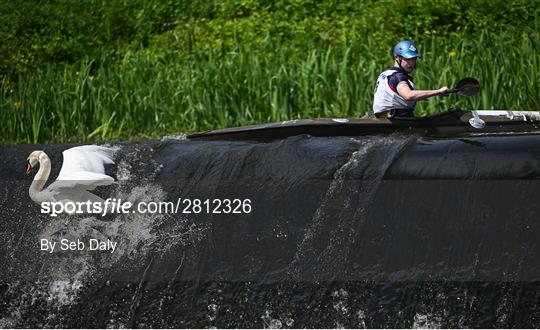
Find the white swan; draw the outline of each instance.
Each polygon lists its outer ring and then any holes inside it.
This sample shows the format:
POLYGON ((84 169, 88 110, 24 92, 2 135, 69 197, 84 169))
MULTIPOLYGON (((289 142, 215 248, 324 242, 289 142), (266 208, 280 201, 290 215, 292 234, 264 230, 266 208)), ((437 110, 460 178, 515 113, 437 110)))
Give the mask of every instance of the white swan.
POLYGON ((54 182, 44 189, 45 184, 49 177, 51 169, 51 163, 50 159, 45 152, 38 150, 31 153, 27 159, 26 170, 27 175, 39 162, 39 170, 35 176, 29 190, 30 197, 35 203, 50 202, 104 202, 99 196, 89 192, 99 186, 111 185, 114 181, 113 178, 105 174, 104 165, 114 163, 112 159, 113 150, 109 148, 95 145, 90 145, 71 148, 63 151, 63 163, 59 174, 55 182, 54 182))

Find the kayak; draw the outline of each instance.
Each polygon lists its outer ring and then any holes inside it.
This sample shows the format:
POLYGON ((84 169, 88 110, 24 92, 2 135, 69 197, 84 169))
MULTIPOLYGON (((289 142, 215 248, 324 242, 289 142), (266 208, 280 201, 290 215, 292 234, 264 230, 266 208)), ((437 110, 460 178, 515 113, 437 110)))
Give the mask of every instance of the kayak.
POLYGON ((376 134, 385 134, 397 132, 434 136, 442 136, 481 133, 530 133, 539 132, 540 112, 536 111, 485 110, 452 110, 424 117, 399 117, 388 119, 360 118, 327 118, 294 120, 265 124, 253 125, 208 131, 187 135, 190 140, 245 140, 268 141, 286 138, 292 136, 305 134, 313 136, 325 137, 336 136, 356 136, 376 134))

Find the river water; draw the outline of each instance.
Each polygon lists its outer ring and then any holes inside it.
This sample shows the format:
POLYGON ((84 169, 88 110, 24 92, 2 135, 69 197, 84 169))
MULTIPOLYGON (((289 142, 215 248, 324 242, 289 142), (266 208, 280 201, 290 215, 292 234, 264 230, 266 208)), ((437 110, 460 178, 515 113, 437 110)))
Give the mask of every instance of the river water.
POLYGON ((134 203, 201 201, 201 209, 182 206, 178 212, 109 214, 104 216, 90 214, 49 216, 27 194, 33 176, 24 175, 24 161, 32 150, 44 150, 52 160, 51 182, 59 172, 63 151, 72 145, 7 146, 0 148, 0 327, 235 327, 290 328, 329 327, 539 327, 540 251, 538 247, 540 207, 536 206, 540 190, 540 138, 535 135, 462 137, 430 139, 413 135, 395 134, 358 137, 317 138, 301 135, 273 142, 227 141, 190 141, 182 138, 151 142, 104 144, 114 149, 114 165, 106 168, 118 183, 97 189, 96 194, 134 203), (117 243, 114 251, 41 251, 41 239, 57 242, 95 239, 117 243), (236 214, 225 209, 226 199, 237 203, 236 214))

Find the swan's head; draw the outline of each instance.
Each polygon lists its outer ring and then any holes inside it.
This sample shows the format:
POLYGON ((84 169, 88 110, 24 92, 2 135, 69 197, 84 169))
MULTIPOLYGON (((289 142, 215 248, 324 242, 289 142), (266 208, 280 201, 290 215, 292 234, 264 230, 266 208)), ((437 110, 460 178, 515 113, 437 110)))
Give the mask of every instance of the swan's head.
POLYGON ((31 152, 27 159, 25 167, 25 173, 28 174, 30 173, 33 167, 39 163, 39 159, 40 157, 44 152, 40 150, 36 150, 36 151, 31 152))

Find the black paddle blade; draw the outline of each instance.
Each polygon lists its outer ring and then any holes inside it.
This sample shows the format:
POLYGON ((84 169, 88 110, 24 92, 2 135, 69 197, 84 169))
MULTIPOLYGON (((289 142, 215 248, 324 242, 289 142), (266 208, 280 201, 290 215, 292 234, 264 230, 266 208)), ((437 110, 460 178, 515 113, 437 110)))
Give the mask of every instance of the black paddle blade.
POLYGON ((468 77, 459 81, 457 86, 456 88, 458 95, 465 96, 470 96, 474 95, 480 90, 480 86, 479 81, 474 78, 468 77))

